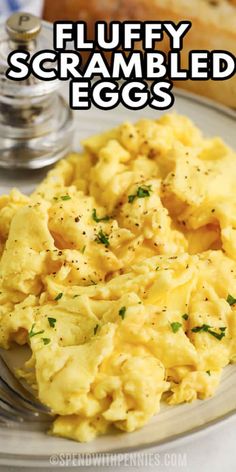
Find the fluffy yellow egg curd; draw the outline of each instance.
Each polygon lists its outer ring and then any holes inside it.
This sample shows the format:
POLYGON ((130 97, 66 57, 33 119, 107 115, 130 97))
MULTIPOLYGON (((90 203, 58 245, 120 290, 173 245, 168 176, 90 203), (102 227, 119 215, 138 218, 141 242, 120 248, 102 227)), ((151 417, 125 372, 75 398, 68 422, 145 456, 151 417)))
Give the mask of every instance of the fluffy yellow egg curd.
POLYGON ((81 154, 73 154, 58 163, 30 197, 13 189, 9 196, 0 196, 0 345, 9 350, 14 343, 30 345, 32 357, 17 374, 35 388, 35 394, 56 416, 51 430, 53 434, 86 442, 115 428, 129 433, 141 427, 159 411, 161 400, 172 405, 210 397, 215 393, 224 367, 236 358, 236 154, 218 138, 204 139, 200 131, 186 118, 176 115, 167 115, 158 120, 141 120, 137 124, 125 123, 117 128, 86 140, 81 154))

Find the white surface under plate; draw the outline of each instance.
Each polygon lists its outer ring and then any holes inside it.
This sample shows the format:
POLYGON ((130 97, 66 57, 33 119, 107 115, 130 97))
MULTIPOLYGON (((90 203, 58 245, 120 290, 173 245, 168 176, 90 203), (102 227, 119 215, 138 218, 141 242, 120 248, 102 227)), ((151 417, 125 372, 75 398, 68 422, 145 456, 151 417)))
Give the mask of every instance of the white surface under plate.
MULTIPOLYGON (((207 400, 172 407, 163 405, 159 414, 153 418, 145 427, 138 431, 130 434, 124 433, 118 433, 101 437, 88 444, 81 444, 68 440, 48 436, 45 432, 24 426, 7 428, 0 426, 0 464, 49 466, 48 458, 53 454, 68 453, 87 453, 125 451, 137 451, 154 446, 165 447, 187 441, 194 435, 210 426, 209 432, 218 423, 226 420, 236 414, 236 366, 228 366, 224 371, 220 386, 215 397, 207 400)), ((216 106, 212 103, 181 92, 175 92, 176 100, 173 110, 188 116, 201 128, 205 135, 211 136, 216 135, 220 136, 230 145, 236 149, 236 114, 226 109, 216 106)), ((121 107, 108 112, 103 112, 94 108, 88 111, 76 112, 75 116, 76 124, 74 149, 79 149, 79 142, 84 138, 94 133, 99 133, 126 120, 136 121, 142 117, 156 118, 161 114, 149 108, 144 110, 133 112, 121 107)), ((13 175, 0 169, 0 195, 14 186, 23 191, 30 192, 46 171, 34 173, 13 175)))

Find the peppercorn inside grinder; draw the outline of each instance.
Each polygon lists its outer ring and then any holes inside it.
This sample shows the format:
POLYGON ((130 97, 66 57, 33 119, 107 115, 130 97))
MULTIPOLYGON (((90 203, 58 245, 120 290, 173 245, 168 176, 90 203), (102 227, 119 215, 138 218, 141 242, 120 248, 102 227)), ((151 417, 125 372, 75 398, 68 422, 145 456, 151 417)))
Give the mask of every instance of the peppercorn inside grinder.
MULTIPOLYGON (((40 169, 54 163, 70 151, 73 138, 73 124, 72 113, 65 99, 61 96, 60 91, 61 84, 58 80, 48 81, 39 80, 32 75, 26 80, 14 81, 6 77, 6 72, 9 67, 7 60, 10 53, 15 50, 20 49, 27 50, 31 54, 48 49, 53 49, 53 38, 52 27, 38 18, 28 13, 15 13, 7 21, 5 25, 0 26, 0 161, 0 167, 7 169, 40 169)), ((47 63, 44 63, 44 68, 47 68, 47 63)))

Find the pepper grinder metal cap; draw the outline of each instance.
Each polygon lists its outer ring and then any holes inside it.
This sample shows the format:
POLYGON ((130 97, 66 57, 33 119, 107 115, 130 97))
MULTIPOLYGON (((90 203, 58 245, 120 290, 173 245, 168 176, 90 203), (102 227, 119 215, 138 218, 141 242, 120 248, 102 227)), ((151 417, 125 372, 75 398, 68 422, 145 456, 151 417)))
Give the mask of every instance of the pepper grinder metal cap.
MULTIPOLYGON (((0 25, 0 168, 13 169, 39 169, 54 163, 70 151, 72 141, 73 125, 72 112, 60 92, 61 85, 58 80, 48 81, 42 81, 31 75, 28 79, 20 81, 12 81, 6 77, 6 72, 9 66, 7 60, 9 54, 16 49, 25 49, 31 54, 48 49, 53 49, 53 31, 51 25, 28 13, 20 12, 12 14, 5 24, 0 25)), ((46 62, 43 67, 48 67, 46 62)))
POLYGON ((15 13, 10 16, 6 23, 6 30, 9 36, 9 38, 17 44, 22 43, 27 46, 27 44, 36 39, 41 29, 41 20, 33 15, 25 13, 15 13))

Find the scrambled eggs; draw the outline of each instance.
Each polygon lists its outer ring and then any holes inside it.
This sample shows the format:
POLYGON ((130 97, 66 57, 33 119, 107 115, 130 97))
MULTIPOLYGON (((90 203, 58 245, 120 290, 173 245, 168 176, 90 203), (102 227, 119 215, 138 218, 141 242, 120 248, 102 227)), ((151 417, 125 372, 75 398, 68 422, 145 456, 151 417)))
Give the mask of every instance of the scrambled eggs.
POLYGON ((214 394, 219 383, 223 367, 236 359, 236 154, 219 139, 205 139, 187 118, 175 115, 166 115, 157 121, 143 120, 136 124, 126 123, 113 130, 85 141, 83 154, 73 154, 58 164, 29 198, 14 189, 9 196, 0 196, 0 345, 7 349, 14 342, 31 346, 32 357, 18 374, 29 382, 36 390, 36 396, 57 415, 52 427, 53 434, 87 442, 112 427, 131 432, 142 426, 159 410, 161 398, 172 405, 210 397, 214 394))

